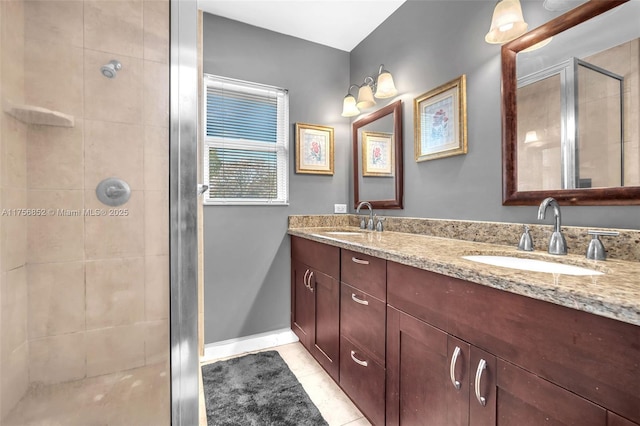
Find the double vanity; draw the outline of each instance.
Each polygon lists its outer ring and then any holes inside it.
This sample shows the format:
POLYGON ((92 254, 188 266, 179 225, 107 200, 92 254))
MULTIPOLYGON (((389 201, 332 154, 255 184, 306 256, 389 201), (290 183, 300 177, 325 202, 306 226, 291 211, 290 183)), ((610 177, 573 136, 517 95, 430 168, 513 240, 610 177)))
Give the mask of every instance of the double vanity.
MULTIPOLYGON (((303 344, 374 425, 535 425, 546 424, 627 426, 640 424, 640 298, 637 281, 640 271, 637 230, 620 234, 620 246, 611 244, 609 261, 594 261, 577 254, 576 237, 586 245, 589 239, 584 230, 568 228, 569 256, 552 256, 543 251, 525 252, 517 250, 518 225, 386 217, 384 233, 360 229, 358 215, 290 217, 291 253, 291 326, 303 344), (627 259, 616 258, 616 251, 626 253, 627 259)), ((532 228, 534 239, 550 232, 549 226, 532 228)))

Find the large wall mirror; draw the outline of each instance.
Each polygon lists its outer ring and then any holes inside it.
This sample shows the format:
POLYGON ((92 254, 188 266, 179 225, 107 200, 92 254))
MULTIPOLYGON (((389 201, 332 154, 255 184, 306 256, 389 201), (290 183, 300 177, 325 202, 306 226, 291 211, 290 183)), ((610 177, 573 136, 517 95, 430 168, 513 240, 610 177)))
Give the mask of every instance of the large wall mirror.
POLYGON ((403 209, 403 173, 402 130, 402 102, 398 100, 354 122, 352 126, 354 181, 354 198, 356 207, 362 201, 369 201, 374 209, 403 209))
POLYGON ((605 205, 640 204, 640 1, 607 1, 591 0, 502 47, 503 205, 534 205, 549 196, 572 205, 605 205))

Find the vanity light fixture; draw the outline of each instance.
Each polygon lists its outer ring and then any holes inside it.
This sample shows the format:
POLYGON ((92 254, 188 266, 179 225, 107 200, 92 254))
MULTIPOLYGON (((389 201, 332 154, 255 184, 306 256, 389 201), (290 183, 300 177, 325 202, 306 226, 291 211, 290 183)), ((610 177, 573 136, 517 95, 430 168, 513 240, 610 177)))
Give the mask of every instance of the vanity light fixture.
POLYGON ((536 130, 526 131, 524 143, 526 144, 530 143, 537 142, 539 141, 536 130))
POLYGON ((370 76, 365 77, 363 84, 359 86, 354 84, 349 87, 348 92, 343 101, 343 111, 341 115, 344 117, 351 117, 360 114, 361 110, 373 107, 376 103, 374 98, 383 99, 393 97, 398 93, 391 74, 388 70, 384 69, 384 65, 382 63, 379 68, 376 80, 370 76), (350 92, 353 87, 358 87, 358 96, 357 100, 350 92))
POLYGON ((489 32, 485 35, 485 42, 492 44, 503 44, 515 39, 523 34, 527 31, 528 25, 524 20, 521 5, 519 0, 501 0, 495 7, 489 32))

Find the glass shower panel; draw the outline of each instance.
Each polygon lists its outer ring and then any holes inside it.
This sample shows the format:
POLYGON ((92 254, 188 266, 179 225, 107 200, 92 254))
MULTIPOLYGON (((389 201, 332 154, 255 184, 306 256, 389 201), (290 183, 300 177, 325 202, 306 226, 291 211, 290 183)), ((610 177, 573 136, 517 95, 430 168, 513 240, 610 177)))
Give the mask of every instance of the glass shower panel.
POLYGON ((580 188, 615 187, 624 186, 622 165, 623 161, 622 119, 622 84, 620 79, 607 74, 604 70, 592 67, 585 63, 578 63, 577 72, 578 92, 577 107, 577 128, 578 134, 576 148, 577 169, 576 186, 580 188))
POLYGON ((0 425, 166 425, 170 424, 169 299, 169 0, 84 1, 4 0, 0 2, 0 77, 2 110, 0 116, 0 425), (117 204, 124 188, 110 183, 103 188, 106 204, 97 199, 96 187, 109 177, 126 183, 131 196, 117 204))

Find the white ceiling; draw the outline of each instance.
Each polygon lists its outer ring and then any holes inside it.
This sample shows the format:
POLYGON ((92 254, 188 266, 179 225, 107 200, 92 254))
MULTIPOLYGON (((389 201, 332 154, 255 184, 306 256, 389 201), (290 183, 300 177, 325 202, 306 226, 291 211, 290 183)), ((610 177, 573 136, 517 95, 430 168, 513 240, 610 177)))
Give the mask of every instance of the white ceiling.
POLYGON ((405 0, 267 0, 198 0, 198 7, 206 12, 277 32, 300 38, 349 52, 354 48, 397 9, 405 0))

